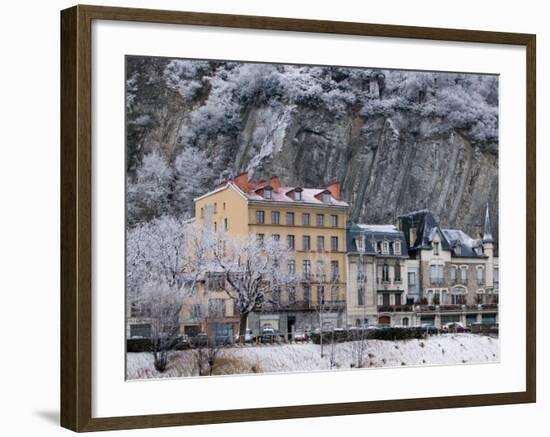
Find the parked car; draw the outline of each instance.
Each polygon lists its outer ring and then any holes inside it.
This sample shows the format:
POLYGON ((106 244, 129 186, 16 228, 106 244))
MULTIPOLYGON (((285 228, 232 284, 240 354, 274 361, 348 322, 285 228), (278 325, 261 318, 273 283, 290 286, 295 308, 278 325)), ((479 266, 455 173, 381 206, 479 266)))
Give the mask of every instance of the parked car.
MULTIPOLYGON (((252 330, 251 329, 247 329, 245 330, 244 339, 244 343, 252 343, 255 341, 255 337, 252 330)), ((235 337, 235 342, 239 343, 240 342, 240 338, 239 334, 236 334, 235 337)))
POLYGON ((462 333, 466 332, 465 328, 463 324, 458 322, 452 322, 445 324, 442 328, 442 332, 449 333, 462 333))
POLYGON ((298 342, 304 342, 308 340, 306 333, 307 332, 301 331, 295 331, 292 336, 293 341, 298 342))
POLYGON ((269 343, 278 342, 279 340, 279 336, 277 332, 274 328, 268 327, 264 327, 261 332, 261 336, 260 339, 262 343, 269 343))
POLYGON ((190 341, 188 335, 184 334, 182 334, 176 338, 174 348, 177 350, 181 350, 188 349, 190 346, 190 341))
POLYGON ((430 324, 421 324, 420 326, 428 335, 438 334, 439 332, 438 328, 434 325, 430 324))
POLYGON ((207 345, 208 343, 208 334, 203 332, 201 332, 194 336, 195 337, 190 337, 190 343, 192 347, 203 347, 207 345))

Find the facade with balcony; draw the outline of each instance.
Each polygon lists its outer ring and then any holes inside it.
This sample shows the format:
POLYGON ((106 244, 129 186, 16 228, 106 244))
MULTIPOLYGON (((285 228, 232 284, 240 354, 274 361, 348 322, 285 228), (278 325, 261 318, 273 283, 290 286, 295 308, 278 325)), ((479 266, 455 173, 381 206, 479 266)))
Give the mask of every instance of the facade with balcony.
POLYGON ((475 240, 460 230, 442 228, 429 210, 418 211, 399 217, 399 227, 404 233, 410 258, 408 272, 416 272, 416 287, 413 307, 415 324, 432 324, 439 327, 449 322, 460 322, 467 326, 477 322, 492 324, 498 323, 498 288, 499 268, 492 235, 489 213, 487 206, 483 228, 475 240))
POLYGON ((264 327, 269 326, 281 332, 289 333, 315 329, 322 323, 325 328, 345 326, 346 272, 346 217, 348 204, 340 198, 340 185, 336 182, 317 188, 283 185, 277 176, 256 182, 250 181, 247 173, 242 173, 228 181, 223 181, 217 189, 195 199, 195 214, 197 222, 224 231, 233 236, 255 234, 259 239, 272 238, 287 242, 289 248, 295 252, 294 260, 284 267, 297 276, 298 280, 295 286, 279 290, 272 290, 271 295, 260 311, 253 312, 248 319, 248 327, 257 335, 264 327))
POLYGON ((408 270, 407 265, 408 253, 404 234, 393 225, 377 225, 358 224, 348 227, 347 240, 348 249, 347 258, 347 324, 357 326, 369 324, 396 324, 408 326, 412 323, 412 302, 407 293, 408 270))

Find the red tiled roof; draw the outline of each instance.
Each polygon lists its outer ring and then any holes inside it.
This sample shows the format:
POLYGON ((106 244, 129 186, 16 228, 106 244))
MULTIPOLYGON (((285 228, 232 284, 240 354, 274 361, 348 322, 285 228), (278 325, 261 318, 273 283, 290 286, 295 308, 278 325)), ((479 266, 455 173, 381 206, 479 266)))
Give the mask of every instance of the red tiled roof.
POLYGON ((266 199, 260 194, 255 192, 264 187, 259 184, 252 189, 245 192, 235 184, 235 185, 249 200, 256 201, 278 202, 295 203, 299 204, 304 203, 323 205, 330 205, 344 207, 350 206, 343 200, 338 200, 331 196, 331 200, 330 204, 324 202, 316 197, 320 194, 327 191, 325 188, 313 189, 315 188, 302 188, 302 196, 302 200, 295 200, 291 194, 296 188, 301 188, 299 187, 280 186, 277 191, 272 191, 272 199, 266 199))

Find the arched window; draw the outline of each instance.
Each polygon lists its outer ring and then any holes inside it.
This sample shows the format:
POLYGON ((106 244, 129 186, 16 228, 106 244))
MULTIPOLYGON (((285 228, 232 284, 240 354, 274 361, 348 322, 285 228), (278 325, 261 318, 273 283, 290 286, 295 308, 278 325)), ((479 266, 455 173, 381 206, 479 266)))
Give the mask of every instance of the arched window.
POLYGON ((466 304, 466 289, 463 287, 456 287, 451 290, 451 304, 456 305, 462 305, 466 304))
POLYGON ((402 325, 405 326, 409 326, 409 318, 407 317, 403 317, 402 321, 402 325))

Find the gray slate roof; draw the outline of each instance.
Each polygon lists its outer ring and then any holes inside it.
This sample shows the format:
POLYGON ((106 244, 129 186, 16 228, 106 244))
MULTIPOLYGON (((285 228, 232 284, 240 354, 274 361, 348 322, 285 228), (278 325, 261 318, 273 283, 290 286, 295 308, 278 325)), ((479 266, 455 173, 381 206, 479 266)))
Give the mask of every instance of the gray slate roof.
POLYGON ((393 225, 380 225, 358 224, 353 224, 347 228, 347 252, 350 254, 359 254, 355 239, 363 237, 365 242, 365 249, 364 254, 369 255, 386 257, 391 256, 408 257, 407 245, 404 234, 393 225), (397 255, 394 252, 393 245, 390 245, 389 254, 382 254, 378 252, 374 242, 384 242, 382 241, 394 242, 398 240, 401 242, 401 254, 397 255))
POLYGON ((408 249, 413 252, 419 250, 432 248, 432 241, 436 231, 441 234, 442 250, 451 250, 452 256, 459 257, 485 257, 482 249, 483 244, 482 240, 472 238, 461 230, 449 229, 440 228, 438 223, 431 211, 424 209, 406 214, 399 217, 401 228, 403 231, 408 244, 409 244, 410 230, 413 226, 416 226, 416 239, 408 249))

